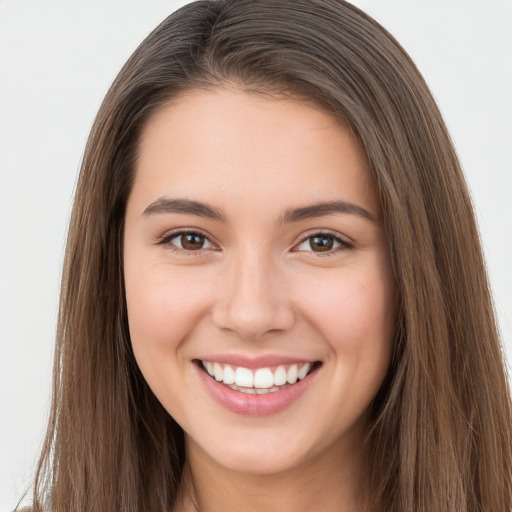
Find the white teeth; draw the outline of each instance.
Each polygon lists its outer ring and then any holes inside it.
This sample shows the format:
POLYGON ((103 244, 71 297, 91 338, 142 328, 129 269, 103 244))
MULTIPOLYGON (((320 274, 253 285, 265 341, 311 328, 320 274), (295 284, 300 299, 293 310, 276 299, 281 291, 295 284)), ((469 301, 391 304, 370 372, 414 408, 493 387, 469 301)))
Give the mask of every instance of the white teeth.
POLYGON ((224 371, 223 380, 224 384, 234 384, 235 382, 235 373, 231 366, 227 365, 224 366, 224 371))
POLYGON ((223 375, 224 373, 223 368, 219 363, 215 362, 213 365, 214 376, 215 380, 219 381, 219 382, 223 380, 223 375))
POLYGON ((205 362, 203 364, 205 367, 210 376, 214 376, 214 364, 209 361, 205 362))
POLYGON ((237 386, 246 387, 250 388, 253 387, 253 372, 247 368, 237 367, 235 374, 235 382, 237 386))
POLYGON ((238 390, 239 391, 249 394, 256 394, 257 392, 258 391, 254 388, 250 387, 239 387, 238 390))
POLYGON ((274 384, 274 376, 272 372, 269 368, 261 368, 256 371, 254 375, 254 379, 253 386, 256 388, 267 388, 265 389, 271 388, 274 384))
POLYGON ((269 389, 263 389, 251 388, 239 387, 234 384, 227 386, 234 390, 250 394, 261 394, 272 393, 278 391, 283 388, 273 387, 269 389))
POLYGON ((276 370, 274 374, 274 385, 278 386, 286 384, 287 380, 287 374, 285 369, 283 366, 279 366, 276 370))
POLYGON ((224 365, 218 362, 202 361, 202 365, 206 369, 207 373, 217 381, 222 382, 233 389, 250 393, 265 394, 263 393, 278 391, 280 386, 291 385, 305 378, 311 370, 311 363, 306 363, 300 366, 296 364, 290 365, 287 371, 283 365, 277 367, 274 372, 268 367, 258 369, 254 371, 243 367, 237 367, 236 370, 230 365, 224 365))
POLYGON ((298 370, 297 365, 291 365, 287 372, 287 382, 290 384, 295 384, 297 380, 298 374, 298 370))
POLYGON ((298 379, 302 380, 303 379, 304 379, 309 372, 311 368, 311 364, 309 363, 304 364, 306 365, 301 366, 301 367, 298 371, 298 379))

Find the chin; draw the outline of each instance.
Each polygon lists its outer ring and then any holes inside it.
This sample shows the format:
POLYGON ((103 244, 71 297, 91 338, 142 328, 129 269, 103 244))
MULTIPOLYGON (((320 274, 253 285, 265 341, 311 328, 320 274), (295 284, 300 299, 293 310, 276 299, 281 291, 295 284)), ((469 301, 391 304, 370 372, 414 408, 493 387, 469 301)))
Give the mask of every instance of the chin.
MULTIPOLYGON (((307 462, 310 458, 314 457, 315 452, 321 450, 321 446, 313 447, 309 436, 309 443, 301 436, 279 435, 279 433, 263 432, 257 432, 256 437, 253 431, 242 432, 237 435, 227 435, 221 440, 217 439, 216 442, 210 439, 206 440, 199 449, 208 455, 208 457, 214 464, 233 472, 265 476, 289 471, 299 467, 307 462)), ((198 448, 197 443, 190 441, 198 448)))
POLYGON ((281 450, 273 450, 269 453, 257 449, 243 453, 237 452, 235 456, 226 457, 221 455, 216 458, 217 463, 221 465, 227 469, 237 473, 241 473, 264 476, 269 475, 273 475, 291 470, 301 465, 302 457, 289 453, 285 453, 281 450))

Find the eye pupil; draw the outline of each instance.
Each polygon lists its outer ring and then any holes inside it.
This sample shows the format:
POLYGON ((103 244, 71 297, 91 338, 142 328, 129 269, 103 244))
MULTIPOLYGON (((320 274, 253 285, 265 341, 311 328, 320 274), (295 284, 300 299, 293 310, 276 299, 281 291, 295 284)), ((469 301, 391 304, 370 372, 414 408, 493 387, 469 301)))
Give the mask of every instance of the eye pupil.
POLYGON ((201 249, 204 243, 204 237, 200 235, 196 234, 187 234, 182 236, 181 244, 184 249, 189 250, 194 250, 201 249))
POLYGON ((315 236, 311 238, 310 243, 311 248, 319 252, 331 250, 334 244, 334 241, 332 237, 324 236, 315 236))

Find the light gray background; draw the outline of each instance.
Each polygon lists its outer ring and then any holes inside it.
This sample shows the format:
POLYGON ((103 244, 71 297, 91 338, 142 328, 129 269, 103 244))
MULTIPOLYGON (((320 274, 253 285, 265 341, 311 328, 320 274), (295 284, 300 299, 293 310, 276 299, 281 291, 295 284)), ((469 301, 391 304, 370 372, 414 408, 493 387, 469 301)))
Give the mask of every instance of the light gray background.
MULTIPOLYGON (((0 0, 0 489, 0 510, 11 511, 25 488, 29 486, 44 433, 50 394, 53 341, 58 299, 58 286, 67 226, 75 180, 87 134, 103 96, 120 67, 144 36, 171 11, 187 2, 155 0, 0 0)), ((406 0, 357 0, 353 2, 371 14, 395 35, 419 66, 440 105, 462 161, 474 199, 508 360, 512 361, 512 98, 512 0, 432 0, 425 2, 406 0)))

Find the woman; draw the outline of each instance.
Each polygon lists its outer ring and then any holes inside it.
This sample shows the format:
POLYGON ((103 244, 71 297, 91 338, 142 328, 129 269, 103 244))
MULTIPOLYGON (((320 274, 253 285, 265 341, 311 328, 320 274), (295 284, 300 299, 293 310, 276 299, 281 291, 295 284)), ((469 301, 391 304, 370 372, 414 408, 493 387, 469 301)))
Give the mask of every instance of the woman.
POLYGON ((197 1, 172 14, 141 44, 112 85, 99 112, 86 149, 69 234, 62 293, 51 420, 36 480, 34 510, 299 510, 444 511, 509 510, 512 506, 510 401, 473 214, 460 168, 435 102, 411 60, 387 32, 353 6, 340 1, 244 1, 197 1))

